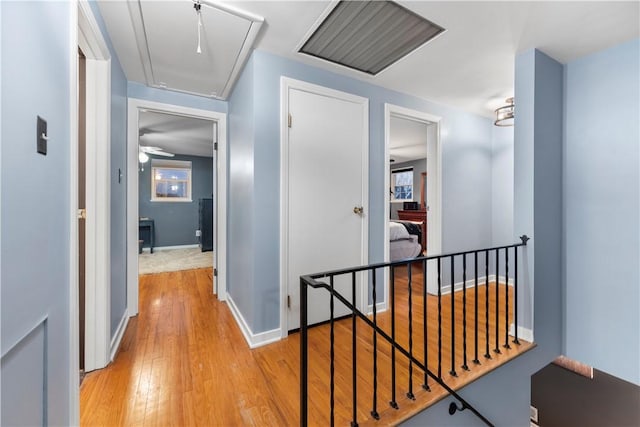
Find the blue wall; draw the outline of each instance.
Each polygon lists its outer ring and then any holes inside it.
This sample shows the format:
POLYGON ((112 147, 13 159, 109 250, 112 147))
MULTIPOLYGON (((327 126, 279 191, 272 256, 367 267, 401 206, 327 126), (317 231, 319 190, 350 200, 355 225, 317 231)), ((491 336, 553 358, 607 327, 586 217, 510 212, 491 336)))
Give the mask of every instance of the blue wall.
POLYGON ((507 244, 515 242, 513 224, 514 194, 513 190, 514 186, 514 148, 513 144, 514 132, 513 127, 504 127, 492 126, 492 209, 491 213, 492 221, 492 241, 493 245, 498 245, 507 244))
POLYGON ((127 305, 126 296, 126 173, 127 90, 127 81, 110 39, 96 1, 91 1, 89 4, 109 49, 111 60, 111 154, 110 165, 111 177, 110 181, 111 215, 111 246, 110 255, 111 259, 110 320, 110 327, 111 337, 115 336, 119 324, 125 313, 127 305), (121 171, 123 179, 118 179, 121 171))
MULTIPOLYGON (((561 250, 562 164, 562 116, 563 66, 536 49, 516 55, 515 95, 518 107, 514 132, 514 186, 515 190, 514 225, 516 235, 525 233, 534 238, 527 249, 527 256, 519 258, 521 279, 529 273, 529 281, 535 270, 535 339, 537 347, 484 376, 460 390, 459 394, 496 425, 513 426, 529 426, 530 376, 562 352, 562 277, 559 259, 561 250)), ((446 399, 414 417, 404 425, 473 426, 484 424, 469 411, 449 416, 447 410, 450 399, 446 399)), ((524 324, 528 329, 532 324, 524 324)))
MULTIPOLYGON (((199 198, 212 198, 213 188, 213 158, 207 157, 176 155, 170 160, 188 161, 192 162, 192 202, 151 202, 151 160, 145 164, 144 171, 139 172, 139 216, 153 218, 155 228, 155 247, 169 246, 190 245, 199 244, 199 238, 194 234, 199 227, 199 198)), ((154 156, 150 155, 151 159, 167 160, 165 157, 154 156)))
POLYGON ((74 4, 63 2, 1 2, 1 83, 2 87, 1 180, 1 284, 2 421, 3 426, 19 420, 27 423, 69 425, 70 421, 70 329, 70 239, 70 140, 71 136, 70 119, 73 104, 70 98, 70 63, 77 50, 70 50, 71 31, 76 25, 72 20, 74 4), (36 153, 35 128, 38 114, 48 122, 48 154, 44 156, 36 153))
MULTIPOLYGON (((252 233, 254 258, 237 265, 231 261, 229 267, 231 294, 235 301, 239 285, 253 290, 253 308, 240 307, 254 334, 279 327, 279 243, 280 143, 280 76, 286 76, 369 98, 369 156, 369 205, 369 261, 383 261, 384 201, 384 174, 387 167, 384 163, 384 103, 390 103, 442 116, 443 200, 443 251, 481 247, 491 244, 491 198, 491 132, 492 122, 488 119, 313 67, 260 51, 255 51, 252 56, 253 71, 245 72, 242 78, 253 83, 238 83, 230 100, 230 111, 253 122, 253 134, 243 140, 240 160, 236 159, 234 152, 239 125, 231 128, 230 167, 234 169, 234 163, 246 165, 244 169, 231 171, 230 182, 241 178, 235 173, 243 173, 242 180, 253 194, 252 204, 257 207, 248 229, 238 233, 234 224, 229 225, 229 242, 247 238, 247 233, 252 233), (253 270, 253 277, 248 277, 247 269, 253 270), (244 91, 242 95, 235 94, 239 90, 244 91)), ((230 190, 230 208, 247 198, 230 190)))
POLYGON ((254 178, 254 80, 254 57, 251 55, 229 99, 229 146, 228 217, 227 221, 228 235, 227 244, 228 256, 227 289, 230 297, 244 316, 249 325, 253 325, 254 277, 254 265, 249 263, 256 257, 254 245, 254 215, 260 214, 255 207, 253 186, 254 178))
POLYGON ((565 74, 566 96, 565 103, 566 115, 564 149, 565 189, 564 210, 564 259, 566 264, 565 351, 568 356, 636 384, 640 384, 640 274, 639 270, 640 250, 640 175, 640 39, 632 41, 580 59, 567 64, 565 74))
POLYGON ((227 102, 205 97, 198 96, 172 91, 150 87, 136 82, 129 81, 127 85, 127 97, 134 98, 192 108, 227 113, 228 107, 227 102))

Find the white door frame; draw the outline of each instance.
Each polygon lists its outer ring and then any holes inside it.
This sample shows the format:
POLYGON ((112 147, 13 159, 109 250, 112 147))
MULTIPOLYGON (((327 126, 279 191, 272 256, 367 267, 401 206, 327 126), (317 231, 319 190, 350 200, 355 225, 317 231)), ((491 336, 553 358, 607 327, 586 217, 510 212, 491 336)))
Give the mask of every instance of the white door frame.
MULTIPOLYGON (((385 137, 384 160, 385 179, 384 204, 385 219, 384 240, 384 261, 389 263, 390 255, 389 229, 390 213, 390 195, 388 190, 390 186, 390 122, 392 116, 399 117, 415 121, 428 123, 436 127, 435 150, 436 154, 435 165, 436 172, 427 170, 430 178, 436 180, 435 193, 427 192, 427 204, 430 208, 427 212, 427 246, 432 254, 441 252, 442 232, 442 205, 441 200, 442 178, 442 160, 441 139, 440 135, 442 118, 431 114, 391 104, 385 102, 385 137)), ((434 284, 436 279, 434 268, 428 270, 427 284, 434 284)), ((388 269, 385 269, 385 295, 388 302, 389 284, 388 269)))
MULTIPOLYGON (((289 90, 294 89, 356 103, 362 104, 364 119, 362 134, 363 138, 362 145, 363 149, 362 154, 362 199, 364 212, 362 224, 362 247, 361 264, 366 265, 368 261, 369 173, 369 99, 363 97, 286 77, 281 77, 281 97, 280 101, 281 111, 280 124, 281 150, 280 169, 280 328, 282 338, 288 336, 288 309, 287 305, 288 285, 288 252, 288 236, 289 220, 288 216, 289 196, 288 192, 289 184, 289 138, 288 125, 289 103, 289 90)), ((360 291, 360 304, 357 308, 364 312, 368 303, 368 275, 362 273, 360 291)))
POLYGON ((91 97, 92 102, 87 102, 86 123, 87 211, 85 253, 86 270, 85 319, 85 371, 105 367, 109 362, 110 328, 110 188, 110 120, 111 98, 111 58, 107 45, 87 0, 69 2, 71 27, 69 40, 70 80, 70 166, 69 231, 70 235, 69 256, 70 279, 69 283, 70 347, 69 359, 70 379, 70 423, 76 426, 79 422, 79 326, 78 259, 79 255, 78 236, 78 124, 79 120, 78 97, 78 46, 86 56, 86 86, 87 98, 91 97))
MULTIPOLYGON (((110 155, 111 140, 110 136, 111 110, 111 59, 109 50, 87 0, 80 0, 78 4, 78 40, 71 54, 77 58, 77 47, 81 48, 86 58, 86 208, 87 215, 86 224, 85 262, 86 266, 85 303, 85 372, 105 367, 110 361, 110 223, 110 155)), ((77 141, 74 141, 74 154, 75 160, 71 165, 74 184, 77 188, 78 175, 77 164, 77 141)), ((75 207, 72 214, 76 219, 78 191, 76 187, 71 196, 71 203, 75 207)), ((77 258, 78 254, 76 246, 73 257, 77 258)), ((77 132, 77 121, 76 128, 71 130, 72 134, 77 132)), ((76 233, 77 219, 73 229, 76 233)), ((77 70, 77 59, 73 70, 77 70)), ((73 274, 77 276, 77 266, 73 274)), ((77 92, 74 99, 77 105, 77 92)))
POLYGON ((217 231, 215 230, 217 241, 217 251, 214 255, 218 274, 214 281, 215 286, 212 291, 217 294, 219 300, 225 301, 227 297, 226 275, 227 237, 226 229, 227 215, 227 114, 223 113, 156 102, 133 98, 129 98, 128 103, 127 169, 128 178, 127 183, 127 308, 129 316, 135 316, 138 312, 138 247, 139 215, 138 211, 139 195, 139 177, 138 142, 139 134, 138 121, 140 109, 162 113, 192 117, 213 121, 217 123, 217 135, 218 149, 214 156, 217 162, 214 174, 214 184, 217 185, 216 202, 217 231))

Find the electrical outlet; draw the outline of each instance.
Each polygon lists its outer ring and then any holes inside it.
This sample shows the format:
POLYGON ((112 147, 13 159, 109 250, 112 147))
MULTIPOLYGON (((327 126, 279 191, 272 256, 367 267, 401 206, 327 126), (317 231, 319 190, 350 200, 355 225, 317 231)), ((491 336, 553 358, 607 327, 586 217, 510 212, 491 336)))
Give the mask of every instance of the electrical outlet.
POLYGON ((201 235, 201 230, 196 230, 195 233, 196 237, 200 237, 201 235))
POLYGON ((530 420, 536 423, 538 423, 538 410, 536 407, 532 406, 530 406, 530 420))

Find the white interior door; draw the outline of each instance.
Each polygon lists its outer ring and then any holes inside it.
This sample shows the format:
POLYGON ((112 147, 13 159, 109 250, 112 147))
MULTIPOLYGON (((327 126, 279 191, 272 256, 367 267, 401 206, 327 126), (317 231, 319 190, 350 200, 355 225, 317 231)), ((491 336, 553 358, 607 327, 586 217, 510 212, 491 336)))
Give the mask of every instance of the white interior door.
MULTIPOLYGON (((368 129, 368 105, 365 99, 330 91, 329 94, 296 88, 289 88, 287 95, 289 112, 291 118, 288 130, 288 156, 286 167, 287 217, 286 244, 287 286, 291 304, 288 313, 288 330, 299 327, 300 299, 300 275, 357 266, 367 262, 366 236, 367 194, 366 188, 368 129), (364 208, 362 213, 355 213, 353 208, 364 208)), ((329 319, 329 295, 327 291, 310 289, 308 301, 308 315, 309 325, 329 319)), ((352 297, 351 274, 337 279, 334 284, 337 290, 351 301, 352 297)), ((360 306, 362 277, 357 275, 356 304, 360 306)), ((336 300, 335 315, 340 316, 350 312, 336 300)))

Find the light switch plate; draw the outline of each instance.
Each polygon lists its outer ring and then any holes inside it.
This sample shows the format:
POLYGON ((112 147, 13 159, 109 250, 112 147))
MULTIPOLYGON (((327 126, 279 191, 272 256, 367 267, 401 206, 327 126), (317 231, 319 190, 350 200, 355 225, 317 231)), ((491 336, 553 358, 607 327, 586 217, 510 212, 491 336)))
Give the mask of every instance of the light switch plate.
POLYGON ((530 406, 530 420, 536 423, 538 422, 538 411, 536 407, 532 406, 530 406))
POLYGON ((44 119, 37 115, 37 152, 44 155, 47 155, 47 123, 44 119))

